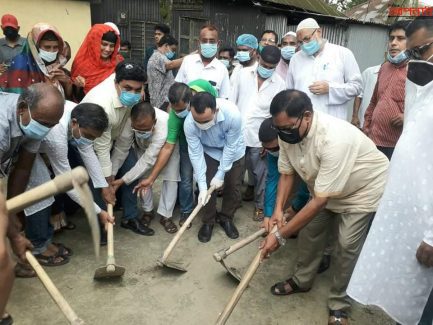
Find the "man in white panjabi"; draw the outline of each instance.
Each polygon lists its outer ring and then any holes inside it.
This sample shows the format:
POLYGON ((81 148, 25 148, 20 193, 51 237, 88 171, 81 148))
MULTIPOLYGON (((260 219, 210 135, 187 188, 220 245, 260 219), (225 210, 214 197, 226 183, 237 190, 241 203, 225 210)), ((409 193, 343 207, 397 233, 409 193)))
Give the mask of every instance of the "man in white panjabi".
POLYGON ((359 95, 362 89, 362 80, 359 67, 352 52, 348 48, 333 44, 322 38, 322 30, 316 21, 310 17, 300 22, 296 29, 297 39, 301 50, 295 53, 291 59, 287 76, 286 83, 288 89, 295 89, 307 93, 311 100, 315 110, 329 114, 340 119, 347 120, 348 116, 348 107, 347 102, 359 95))
POLYGON ((403 132, 395 148, 386 188, 370 231, 353 274, 347 291, 350 296, 361 303, 379 306, 394 319, 404 325, 431 325, 433 321, 433 175, 433 155, 430 149, 433 145, 432 129, 433 117, 433 19, 429 17, 418 17, 408 27, 406 32, 408 54, 413 60, 409 61, 406 83, 405 111, 403 132))

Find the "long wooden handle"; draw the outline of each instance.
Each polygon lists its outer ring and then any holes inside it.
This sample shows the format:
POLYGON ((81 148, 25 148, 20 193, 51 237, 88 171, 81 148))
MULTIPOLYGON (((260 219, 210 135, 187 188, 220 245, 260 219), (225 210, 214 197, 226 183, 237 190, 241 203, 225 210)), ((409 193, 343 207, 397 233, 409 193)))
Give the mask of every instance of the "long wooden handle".
POLYGON ((21 211, 25 208, 32 205, 37 202, 59 193, 66 192, 73 188, 73 180, 79 184, 82 184, 88 182, 89 178, 87 171, 82 167, 77 167, 67 173, 57 176, 52 180, 34 188, 24 193, 7 200, 6 205, 8 213, 15 213, 21 211))
MULTIPOLYGON (((108 221, 107 228, 107 267, 108 269, 108 265, 115 265, 114 251, 113 224, 109 222, 108 221)), ((108 213, 111 218, 113 215, 113 205, 108 203, 107 207, 108 213)))
POLYGON ((247 237, 239 241, 228 248, 222 250, 218 252, 213 255, 215 260, 219 262, 238 250, 244 247, 254 241, 261 236, 266 233, 266 230, 263 228, 258 231, 247 237))
MULTIPOLYGON (((169 244, 167 248, 166 248, 160 261, 164 264, 181 237, 198 213, 201 209, 203 205, 199 201, 197 205, 190 215, 176 234, 175 236, 169 244)), ((211 195, 215 189, 214 187, 211 187, 206 194, 211 195)))
POLYGON ((59 307, 62 312, 68 320, 70 324, 79 325, 85 322, 79 318, 51 280, 31 252, 27 251, 26 254, 27 261, 28 261, 37 274, 40 280, 52 298, 59 307))
MULTIPOLYGON (((249 283, 257 270, 261 262, 260 260, 261 256, 262 250, 259 251, 245 273, 240 282, 234 293, 225 307, 223 311, 220 315, 217 320, 216 325, 221 325, 225 324, 241 297, 246 288, 248 287, 249 283)), ((277 232, 277 227, 276 224, 271 231, 271 233, 277 232)))

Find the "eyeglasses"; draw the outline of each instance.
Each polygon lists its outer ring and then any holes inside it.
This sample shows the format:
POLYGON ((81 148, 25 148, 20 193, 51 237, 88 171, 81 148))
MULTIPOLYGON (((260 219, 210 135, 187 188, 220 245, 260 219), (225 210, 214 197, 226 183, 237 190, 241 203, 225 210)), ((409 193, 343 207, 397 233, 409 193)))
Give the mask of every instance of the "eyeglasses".
POLYGON ((299 125, 301 124, 304 116, 304 113, 301 113, 301 114, 297 119, 295 123, 290 127, 284 128, 284 129, 277 127, 273 125, 271 127, 279 133, 284 134, 292 134, 294 130, 295 130, 300 127, 298 125, 297 127, 298 121, 300 121, 299 125))
POLYGON ((275 39, 269 39, 263 38, 262 37, 261 42, 266 43, 264 42, 273 43, 275 44, 276 43, 275 39))
POLYGON ((305 43, 303 44, 308 43, 309 43, 311 39, 317 30, 316 28, 310 36, 308 36, 304 37, 301 41, 297 42, 300 44, 305 43))
POLYGON ((156 123, 156 121, 150 130, 140 130, 132 128, 133 131, 139 134, 145 134, 149 132, 153 131, 153 130, 155 126, 156 123))
POLYGON ((405 51, 406 55, 410 58, 416 59, 418 60, 422 58, 422 56, 429 48, 433 43, 433 40, 432 42, 412 48, 413 49, 408 49, 405 51))

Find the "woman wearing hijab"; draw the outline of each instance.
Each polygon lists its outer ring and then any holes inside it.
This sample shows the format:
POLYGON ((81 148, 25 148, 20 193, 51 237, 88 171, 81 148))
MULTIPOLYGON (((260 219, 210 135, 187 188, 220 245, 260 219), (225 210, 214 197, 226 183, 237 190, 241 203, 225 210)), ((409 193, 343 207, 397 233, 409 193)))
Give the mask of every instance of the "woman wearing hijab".
POLYGON ((61 68, 62 64, 60 63, 61 55, 64 46, 64 42, 57 29, 57 28, 46 23, 39 23, 34 25, 27 37, 26 43, 21 53, 13 58, 10 66, 6 73, 0 77, 0 90, 7 92, 20 93, 32 84, 42 82, 50 83, 57 87, 64 95, 66 90, 71 89, 70 79, 61 68))
POLYGON ((118 33, 111 26, 104 24, 95 24, 90 30, 77 53, 72 65, 72 79, 75 86, 79 89, 76 93, 76 99, 80 100, 94 87, 100 83, 112 74, 118 61, 117 55, 120 45, 120 38, 118 33))

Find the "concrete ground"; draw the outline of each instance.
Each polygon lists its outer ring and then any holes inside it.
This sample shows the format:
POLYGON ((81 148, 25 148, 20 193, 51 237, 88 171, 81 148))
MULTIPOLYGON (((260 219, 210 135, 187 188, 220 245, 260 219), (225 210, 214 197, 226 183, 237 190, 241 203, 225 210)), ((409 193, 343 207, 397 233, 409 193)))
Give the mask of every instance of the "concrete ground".
MULTIPOLYGON (((127 268, 122 280, 95 282, 93 276, 96 268, 105 264, 106 248, 102 248, 100 261, 95 260, 89 228, 81 212, 70 219, 77 224, 77 229, 57 235, 55 240, 73 248, 74 252, 70 263, 64 266, 44 268, 78 315, 88 324, 155 324, 213 324, 235 290, 237 283, 230 278, 220 264, 214 261, 211 254, 236 242, 227 238, 219 224, 215 227, 211 242, 203 244, 198 241, 197 234, 200 225, 199 216, 175 249, 170 259, 189 263, 188 272, 182 273, 157 267, 156 262, 173 236, 167 233, 156 220, 151 226, 156 232, 153 237, 140 236, 118 226, 114 229, 116 263, 127 268)), ((259 268, 249 287, 244 293, 227 324, 276 324, 304 325, 327 324, 327 295, 329 291, 332 269, 318 276, 311 292, 285 297, 275 297, 268 289, 276 282, 287 278, 292 272, 296 258, 296 240, 292 239, 259 268)), ((66 324, 65 318, 37 278, 29 279, 16 279, 8 310, 13 316, 17 325, 66 324)), ((395 325, 382 311, 354 304, 350 320, 351 324, 364 325, 395 325)), ((252 221, 253 204, 244 202, 236 214, 235 221, 242 238, 258 230, 258 223, 252 221)), ((225 259, 228 265, 239 268, 243 273, 257 252, 259 240, 225 259)), ((117 221, 119 224, 122 211, 116 211, 117 221)))

